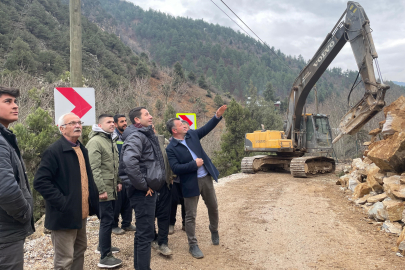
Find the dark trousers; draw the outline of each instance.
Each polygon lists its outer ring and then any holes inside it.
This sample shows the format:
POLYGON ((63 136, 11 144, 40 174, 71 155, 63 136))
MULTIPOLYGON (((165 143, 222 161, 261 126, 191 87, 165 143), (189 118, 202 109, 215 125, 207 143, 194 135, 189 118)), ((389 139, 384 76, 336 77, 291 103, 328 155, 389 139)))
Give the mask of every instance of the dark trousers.
POLYGON ((171 190, 172 196, 171 210, 170 217, 170 225, 175 225, 176 221, 177 207, 179 203, 181 206, 182 225, 184 226, 185 224, 185 211, 184 200, 181 188, 181 184, 179 183, 174 182, 171 190))
POLYGON ((159 245, 168 244, 168 237, 170 221, 171 201, 172 197, 171 192, 167 186, 167 184, 163 184, 165 185, 157 192, 157 196, 156 209, 155 215, 157 219, 158 229, 158 233, 155 232, 155 240, 157 240, 159 245))
POLYGON ((24 239, 18 241, 7 243, 0 243, 0 269, 15 270, 23 270, 24 262, 24 239))
POLYGON ((137 229, 135 233, 134 244, 134 268, 137 270, 150 270, 151 252, 151 243, 154 239, 154 226, 155 216, 156 202, 157 196, 156 192, 152 193, 152 196, 145 196, 146 192, 138 190, 135 190, 130 198, 131 207, 135 210, 136 225, 135 223, 137 229))
POLYGON ((101 259, 103 259, 111 250, 111 236, 114 220, 114 212, 115 200, 111 200, 113 201, 109 201, 101 202, 99 203, 100 217, 99 241, 100 251, 101 255, 101 259))
POLYGON ((119 220, 119 216, 121 213, 122 218, 121 227, 123 228, 128 227, 131 225, 132 219, 132 210, 129 199, 127 195, 126 188, 124 184, 122 185, 122 189, 121 191, 117 193, 117 199, 115 202, 115 206, 114 221, 113 228, 119 227, 118 226, 119 220))

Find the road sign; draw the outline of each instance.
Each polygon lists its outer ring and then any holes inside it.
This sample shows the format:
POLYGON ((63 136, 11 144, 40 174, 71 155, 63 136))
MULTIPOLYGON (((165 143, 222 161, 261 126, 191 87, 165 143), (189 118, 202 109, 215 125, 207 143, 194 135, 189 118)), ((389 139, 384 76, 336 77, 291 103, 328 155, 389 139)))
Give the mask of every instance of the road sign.
POLYGON ((90 126, 96 123, 95 118, 95 93, 94 88, 68 88, 58 87, 54 89, 55 116, 55 121, 56 125, 60 116, 67 113, 72 112, 79 116, 84 123, 85 126, 90 126))
POLYGON ((190 126, 190 129, 197 129, 197 121, 196 114, 194 113, 178 113, 177 112, 176 117, 182 119, 180 120, 184 120, 188 122, 190 126))

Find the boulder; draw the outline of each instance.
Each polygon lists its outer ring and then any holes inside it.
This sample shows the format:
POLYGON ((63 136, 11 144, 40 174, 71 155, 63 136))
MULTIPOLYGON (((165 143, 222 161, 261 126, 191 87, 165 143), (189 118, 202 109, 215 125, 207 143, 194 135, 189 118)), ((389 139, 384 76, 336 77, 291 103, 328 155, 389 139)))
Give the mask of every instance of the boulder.
POLYGON ((370 193, 372 190, 368 183, 360 183, 355 187, 354 192, 352 196, 353 199, 356 199, 361 198, 366 195, 370 193))
POLYGON ((356 170, 360 170, 364 169, 367 164, 364 164, 362 160, 360 159, 362 158, 357 158, 353 160, 352 163, 352 168, 356 170))
POLYGON ((369 209, 368 214, 369 218, 374 219, 377 221, 383 221, 387 219, 387 213, 385 212, 384 205, 382 202, 377 202, 369 209))
POLYGON ((347 184, 348 189, 352 191, 353 193, 355 189, 358 184, 360 184, 360 182, 356 179, 351 177, 350 179, 349 177, 348 186, 347 184))
POLYGON ((400 243, 404 242, 405 240, 405 228, 404 228, 401 233, 398 239, 397 240, 397 245, 399 248, 400 243))
POLYGON ((349 177, 348 175, 343 175, 345 176, 341 176, 337 181, 336 184, 345 187, 348 185, 349 177))
POLYGON ((385 176, 386 175, 380 172, 379 172, 373 176, 376 181, 381 185, 383 185, 383 180, 385 176))
POLYGON ((393 234, 400 235, 402 231, 402 225, 397 222, 391 222, 387 220, 387 221, 384 222, 381 228, 382 230, 393 234))
POLYGON ((368 154, 367 156, 380 168, 385 171, 390 171, 401 172, 405 171, 405 132, 397 132, 385 140, 377 141, 370 145, 368 154))
POLYGON ((402 201, 392 200, 387 200, 383 201, 384 208, 387 215, 387 219, 388 219, 392 222, 401 220, 402 218, 402 214, 404 210, 404 204, 402 201))
POLYGON ((404 96, 400 96, 400 97, 389 105, 384 108, 384 112, 386 120, 385 121, 382 132, 384 132, 384 127, 394 133, 397 132, 402 132, 405 128, 405 98, 404 96), (391 123, 387 123, 390 122, 387 120, 391 120, 391 123), (390 118, 390 115, 392 119, 388 119, 390 118), (390 125, 388 128, 388 124, 390 125))
POLYGON ((366 181, 370 187, 371 187, 374 192, 378 193, 378 194, 383 192, 383 188, 379 183, 374 177, 378 172, 380 169, 373 163, 366 167, 367 177, 366 181))
POLYGON ((400 198, 396 196, 401 194, 399 193, 400 185, 400 176, 393 176, 385 178, 384 178, 383 182, 384 182, 383 188, 388 197, 395 200, 400 199, 400 198))
POLYGON ((382 129, 381 128, 377 128, 372 130, 369 132, 369 135, 374 136, 379 135, 377 134, 381 133, 382 129))
POLYGON ((374 196, 371 196, 367 198, 367 202, 369 203, 373 203, 380 202, 387 198, 387 195, 384 193, 374 196))
POLYGON ((362 205, 366 203, 368 198, 370 197, 370 194, 368 194, 364 196, 363 197, 356 200, 355 203, 359 205, 362 205))

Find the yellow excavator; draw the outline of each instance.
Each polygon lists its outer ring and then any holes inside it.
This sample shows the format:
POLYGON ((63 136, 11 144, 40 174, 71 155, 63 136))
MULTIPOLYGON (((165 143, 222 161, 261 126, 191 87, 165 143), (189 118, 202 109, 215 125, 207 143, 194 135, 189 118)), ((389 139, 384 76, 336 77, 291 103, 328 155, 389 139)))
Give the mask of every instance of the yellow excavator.
MULTIPOLYGON (((295 177, 306 177, 320 173, 335 172, 335 160, 331 157, 333 150, 333 143, 340 139, 345 134, 353 135, 358 131, 385 106, 385 93, 390 87, 383 83, 377 59, 378 57, 371 33, 370 22, 362 6, 358 2, 348 1, 347 8, 307 65, 303 69, 295 80, 290 93, 287 114, 287 120, 283 131, 259 130, 245 135, 245 152, 265 152, 266 154, 243 158, 241 165, 242 172, 249 173, 276 168, 290 169, 291 174, 295 177), (333 141, 328 116, 323 114, 311 114, 303 113, 306 100, 311 90, 324 72, 343 47, 349 40, 365 90, 363 98, 343 117, 339 126, 340 134, 333 141), (380 81, 376 80, 373 65, 374 60, 380 81)), ((356 80, 351 90, 355 87, 356 80)))

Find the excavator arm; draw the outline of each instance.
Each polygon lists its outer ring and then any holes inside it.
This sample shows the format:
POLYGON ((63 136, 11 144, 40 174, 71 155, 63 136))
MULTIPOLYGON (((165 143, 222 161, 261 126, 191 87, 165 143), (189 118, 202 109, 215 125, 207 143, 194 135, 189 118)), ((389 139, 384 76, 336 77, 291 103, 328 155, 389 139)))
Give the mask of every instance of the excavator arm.
POLYGON ((345 134, 354 134, 376 114, 381 111, 385 104, 384 100, 385 92, 389 87, 377 82, 374 73, 373 62, 378 56, 376 52, 371 34, 369 20, 362 7, 356 2, 349 1, 346 10, 328 35, 306 67, 300 73, 294 82, 293 86, 290 93, 287 115, 287 124, 285 132, 288 138, 291 139, 298 145, 301 119, 304 105, 309 94, 315 84, 330 64, 346 43, 349 40, 366 90, 364 97, 344 116, 339 127, 341 132, 334 142, 345 134), (345 22, 341 21, 346 14, 345 22))

